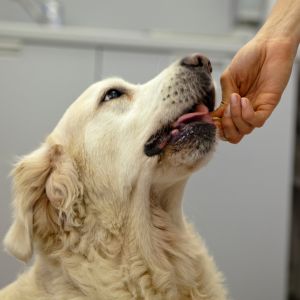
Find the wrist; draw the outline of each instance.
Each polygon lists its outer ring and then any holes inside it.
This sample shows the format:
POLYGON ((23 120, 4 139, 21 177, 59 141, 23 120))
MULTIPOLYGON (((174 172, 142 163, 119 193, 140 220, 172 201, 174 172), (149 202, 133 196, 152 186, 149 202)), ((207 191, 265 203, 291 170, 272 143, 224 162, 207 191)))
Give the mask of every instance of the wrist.
POLYGON ((289 41, 294 47, 298 47, 300 40, 300 1, 288 0, 277 0, 277 1, 272 10, 264 25, 262 26, 257 35, 259 38, 266 39, 277 39, 289 41))
POLYGON ((298 26, 294 26, 290 24, 284 24, 287 22, 282 21, 282 23, 278 20, 269 19, 261 28, 256 35, 254 39, 259 42, 270 44, 277 44, 279 43, 285 46, 285 48, 290 50, 290 52, 296 55, 300 40, 300 22, 298 26))
POLYGON ((286 26, 282 26, 279 24, 266 23, 258 32, 255 37, 260 40, 278 40, 285 41, 291 44, 291 46, 297 49, 300 41, 300 31, 298 28, 286 26))

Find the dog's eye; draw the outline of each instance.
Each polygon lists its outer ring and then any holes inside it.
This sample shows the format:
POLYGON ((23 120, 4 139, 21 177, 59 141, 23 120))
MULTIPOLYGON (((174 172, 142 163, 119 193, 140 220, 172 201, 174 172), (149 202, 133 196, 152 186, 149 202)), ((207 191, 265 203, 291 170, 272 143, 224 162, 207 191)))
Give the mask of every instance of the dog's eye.
POLYGON ((110 101, 110 100, 118 98, 122 96, 123 94, 123 92, 119 90, 115 89, 111 89, 107 91, 103 98, 103 101, 110 101))

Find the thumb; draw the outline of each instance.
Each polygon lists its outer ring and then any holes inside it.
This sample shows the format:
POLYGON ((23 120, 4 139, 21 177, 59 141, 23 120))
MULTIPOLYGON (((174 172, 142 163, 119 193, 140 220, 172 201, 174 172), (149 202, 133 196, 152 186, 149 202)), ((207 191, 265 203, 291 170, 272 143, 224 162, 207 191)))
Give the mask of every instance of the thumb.
POLYGON ((230 100, 231 95, 236 92, 234 88, 233 82, 229 72, 228 70, 229 69, 225 70, 221 77, 220 81, 221 85, 222 95, 222 100, 218 108, 214 111, 213 111, 211 115, 214 117, 222 117, 225 109, 230 100))

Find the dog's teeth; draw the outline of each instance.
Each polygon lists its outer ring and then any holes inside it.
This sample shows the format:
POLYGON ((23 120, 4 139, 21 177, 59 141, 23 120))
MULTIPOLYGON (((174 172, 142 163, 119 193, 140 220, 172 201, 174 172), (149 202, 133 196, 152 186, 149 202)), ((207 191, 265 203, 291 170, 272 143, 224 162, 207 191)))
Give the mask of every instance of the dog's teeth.
POLYGON ((177 129, 174 129, 171 131, 171 135, 174 136, 176 136, 179 132, 180 131, 176 128, 177 129))
POLYGON ((171 137, 172 136, 167 136, 163 137, 163 138, 160 142, 158 146, 158 148, 162 150, 167 144, 169 141, 171 137))

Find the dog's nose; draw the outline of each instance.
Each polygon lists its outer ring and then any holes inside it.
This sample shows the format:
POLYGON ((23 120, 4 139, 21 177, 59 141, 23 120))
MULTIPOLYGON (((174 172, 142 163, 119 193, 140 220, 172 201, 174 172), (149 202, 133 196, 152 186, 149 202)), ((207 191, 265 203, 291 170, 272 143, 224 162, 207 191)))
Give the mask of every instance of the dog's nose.
POLYGON ((197 53, 188 56, 182 59, 180 62, 181 65, 186 67, 193 68, 197 68, 205 70, 211 73, 212 72, 212 68, 210 60, 202 54, 197 53))

